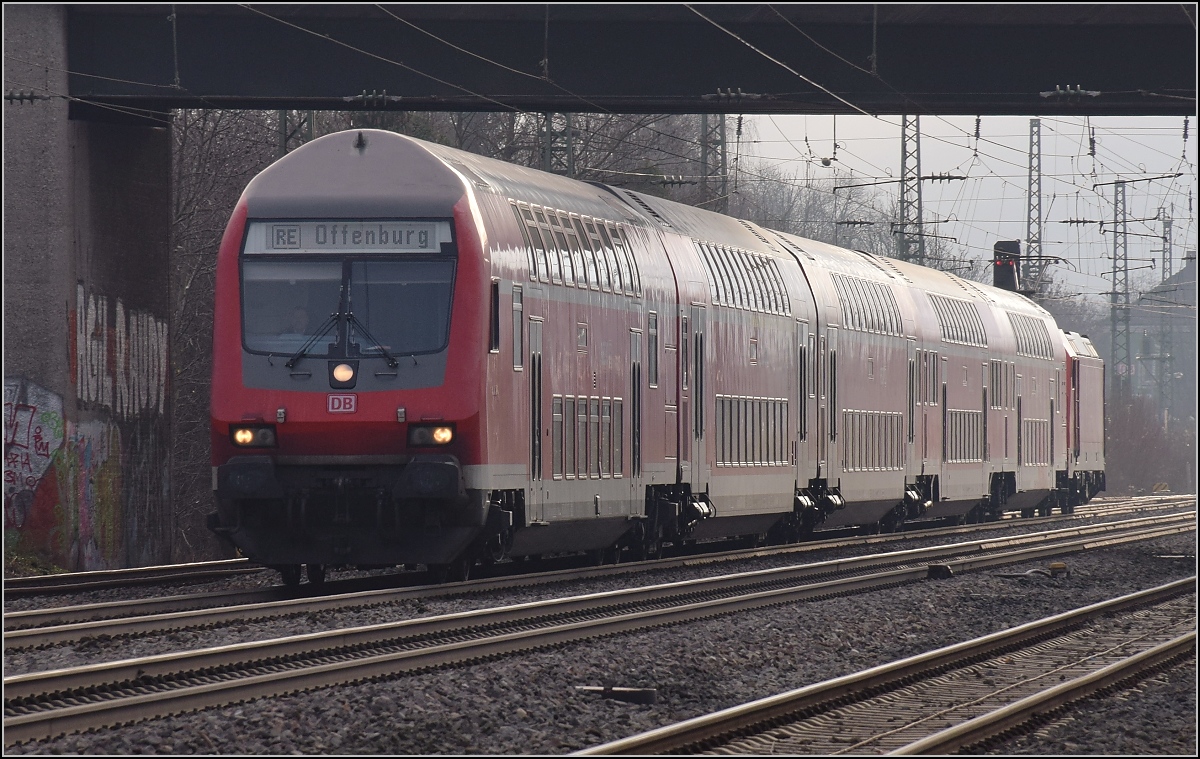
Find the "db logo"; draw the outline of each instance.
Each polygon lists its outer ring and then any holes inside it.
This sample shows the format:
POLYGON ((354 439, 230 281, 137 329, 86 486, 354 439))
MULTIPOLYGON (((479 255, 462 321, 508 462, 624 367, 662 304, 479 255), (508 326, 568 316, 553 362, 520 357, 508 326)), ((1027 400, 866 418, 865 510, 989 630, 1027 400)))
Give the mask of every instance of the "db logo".
POLYGON ((357 405, 357 396, 354 394, 330 394, 328 397, 328 413, 355 413, 357 405))

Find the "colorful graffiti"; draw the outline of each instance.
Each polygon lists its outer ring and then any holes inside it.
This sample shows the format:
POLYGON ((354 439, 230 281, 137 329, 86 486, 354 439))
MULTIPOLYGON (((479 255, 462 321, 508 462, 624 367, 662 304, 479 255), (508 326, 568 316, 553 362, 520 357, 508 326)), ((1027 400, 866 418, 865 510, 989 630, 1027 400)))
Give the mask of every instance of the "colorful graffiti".
POLYGON ((65 413, 63 397, 23 378, 5 379, 5 473, 4 524, 6 540, 70 570, 89 570, 162 563, 170 559, 170 512, 166 416, 168 357, 166 323, 148 313, 127 309, 122 300, 89 294, 79 284, 75 311, 70 314, 71 374, 76 396, 65 413))
POLYGON ((61 396, 23 379, 6 377, 4 388, 5 442, 4 495, 4 529, 21 529, 29 519, 34 495, 64 440, 63 402, 61 396))

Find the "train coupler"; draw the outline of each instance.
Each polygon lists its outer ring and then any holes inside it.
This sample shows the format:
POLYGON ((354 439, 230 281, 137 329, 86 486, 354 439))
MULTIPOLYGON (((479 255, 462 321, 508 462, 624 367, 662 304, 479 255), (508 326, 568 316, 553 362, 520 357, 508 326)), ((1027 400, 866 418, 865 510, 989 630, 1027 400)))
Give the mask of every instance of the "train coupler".
POLYGON ((908 518, 917 517, 923 514, 932 506, 932 502, 923 496, 919 487, 915 485, 906 485, 904 499, 908 518))

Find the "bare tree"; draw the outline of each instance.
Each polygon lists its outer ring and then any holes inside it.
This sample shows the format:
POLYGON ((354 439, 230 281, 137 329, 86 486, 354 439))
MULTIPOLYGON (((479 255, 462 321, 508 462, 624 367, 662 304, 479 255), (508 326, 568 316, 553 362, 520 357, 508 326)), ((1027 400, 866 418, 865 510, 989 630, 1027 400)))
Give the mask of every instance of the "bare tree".
POLYGON ((217 247, 234 206, 247 182, 273 159, 273 127, 263 113, 210 110, 176 111, 173 126, 173 152, 171 298, 172 426, 170 463, 175 521, 179 533, 173 541, 173 557, 180 562, 212 557, 217 546, 204 526, 204 517, 211 509, 211 474, 209 450, 209 391, 211 376, 213 294, 217 247))

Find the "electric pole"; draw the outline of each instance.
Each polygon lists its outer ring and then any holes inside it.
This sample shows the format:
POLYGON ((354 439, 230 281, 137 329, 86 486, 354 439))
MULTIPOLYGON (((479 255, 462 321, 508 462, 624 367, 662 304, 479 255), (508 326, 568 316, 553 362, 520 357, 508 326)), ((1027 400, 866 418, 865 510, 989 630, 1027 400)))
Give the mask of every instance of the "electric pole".
POLYGON ((900 220, 897 243, 898 259, 906 261, 915 261, 919 265, 925 265, 925 248, 922 220, 920 161, 919 143, 920 139, 919 116, 910 117, 905 114, 902 118, 901 160, 900 220))
POLYGON ((1030 119, 1030 132, 1027 229, 1026 248, 1021 275, 1022 282, 1037 295, 1042 293, 1046 287, 1043 278, 1045 263, 1042 257, 1041 239, 1042 235, 1041 184, 1040 119, 1030 119))
POLYGON ((1111 304, 1112 358, 1113 366, 1111 389, 1115 400, 1123 404, 1129 401, 1133 367, 1130 355, 1130 296, 1128 276, 1127 221, 1126 206, 1126 190, 1124 181, 1115 181, 1114 186, 1114 238, 1111 304))
POLYGON ((573 177, 575 173, 572 139, 572 115, 560 113, 544 113, 541 133, 542 143, 542 169, 548 172, 573 177))
POLYGON ((724 214, 728 209, 727 158, 725 126, 725 114, 706 114, 701 114, 701 188, 702 202, 708 209, 724 214))
MULTIPOLYGON (((1160 304, 1160 337, 1158 350, 1157 373, 1158 394, 1165 425, 1173 407, 1173 319, 1172 306, 1166 303, 1160 304)), ((1172 219, 1166 212, 1166 208, 1160 208, 1160 216, 1163 226, 1162 270, 1164 283, 1172 274, 1172 219)))

